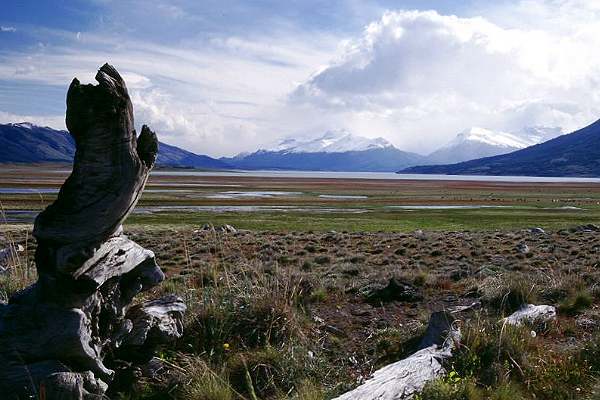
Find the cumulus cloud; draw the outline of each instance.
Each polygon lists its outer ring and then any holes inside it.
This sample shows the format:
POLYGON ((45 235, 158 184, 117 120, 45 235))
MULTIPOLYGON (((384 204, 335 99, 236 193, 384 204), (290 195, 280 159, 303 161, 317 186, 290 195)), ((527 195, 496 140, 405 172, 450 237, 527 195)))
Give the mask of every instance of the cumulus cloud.
MULTIPOLYGON (((600 59, 594 55, 600 44, 600 6, 596 0, 520 0, 502 3, 477 0, 456 9, 462 16, 447 15, 434 11, 381 11, 375 1, 365 10, 362 2, 344 2, 335 18, 310 22, 303 18, 310 7, 295 9, 275 3, 269 8, 290 9, 294 18, 284 20, 266 6, 252 8, 244 3, 226 13, 198 2, 161 2, 149 9, 143 1, 103 3, 108 9, 97 27, 77 32, 32 26, 22 33, 38 46, 0 48, 0 80, 10 82, 18 96, 5 96, 4 104, 22 102, 6 109, 17 119, 22 114, 34 114, 43 99, 31 106, 29 98, 40 95, 40 88, 51 88, 53 106, 43 110, 47 115, 64 113, 64 100, 60 94, 75 75, 83 82, 92 82, 96 68, 108 61, 117 67, 128 83, 136 112, 136 124, 150 123, 164 141, 209 155, 227 155, 254 150, 289 136, 315 136, 332 129, 346 129, 360 135, 372 137, 383 136, 401 148, 422 153, 431 152, 462 130, 475 126, 516 133, 531 126, 559 127, 567 133, 600 117, 600 59), (341 30, 338 24, 361 16, 365 29, 341 30), (354 4, 357 10, 349 13, 347 4, 354 4), (146 23, 160 18, 160 25, 146 23)), ((62 126, 62 118, 53 121, 62 126)))
POLYGON ((505 28, 482 17, 470 18, 442 15, 434 11, 385 12, 381 19, 368 25, 360 38, 348 42, 342 56, 298 86, 290 97, 290 103, 309 108, 327 109, 341 120, 363 127, 373 135, 383 134, 403 147, 423 152, 430 151, 459 131, 474 125, 516 132, 532 125, 558 126, 566 130, 574 129, 600 116, 600 103, 597 93, 600 61, 591 50, 600 45, 600 32, 589 27, 570 32, 567 37, 549 30, 505 28), (373 132, 369 125, 385 132, 373 132))

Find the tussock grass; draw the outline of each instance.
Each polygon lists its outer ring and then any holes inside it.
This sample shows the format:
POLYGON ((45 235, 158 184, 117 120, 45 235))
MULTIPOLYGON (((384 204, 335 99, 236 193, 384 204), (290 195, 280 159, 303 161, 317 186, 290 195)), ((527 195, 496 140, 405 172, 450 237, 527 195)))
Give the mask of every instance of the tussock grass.
POLYGON ((594 338, 581 350, 555 352, 549 349, 543 337, 532 335, 529 327, 516 327, 500 324, 496 321, 480 317, 467 323, 463 330, 463 338, 459 347, 447 365, 451 372, 445 377, 428 384, 418 399, 429 399, 459 400, 468 399, 509 399, 514 400, 536 398, 551 400, 580 399, 595 394, 594 382, 600 377, 598 363, 600 340, 594 338))
POLYGON ((482 301, 488 306, 501 312, 502 314, 507 315, 517 310, 526 304, 534 304, 539 300, 538 292, 539 290, 535 282, 530 278, 521 273, 515 273, 513 274, 507 274, 500 277, 495 277, 485 280, 480 287, 482 291, 482 301))
MULTIPOLYGON (((31 243, 29 231, 26 229, 15 231, 6 228, 2 234, 4 240, 0 242, 0 249, 6 248, 11 250, 7 261, 6 270, 0 274, 0 303, 6 303, 12 295, 33 283, 37 278, 37 273, 32 258, 34 252, 31 248, 30 243, 31 243), (23 252, 17 251, 20 245, 23 249, 23 252)), ((0 226, 8 227, 2 204, 0 202, 0 226)))

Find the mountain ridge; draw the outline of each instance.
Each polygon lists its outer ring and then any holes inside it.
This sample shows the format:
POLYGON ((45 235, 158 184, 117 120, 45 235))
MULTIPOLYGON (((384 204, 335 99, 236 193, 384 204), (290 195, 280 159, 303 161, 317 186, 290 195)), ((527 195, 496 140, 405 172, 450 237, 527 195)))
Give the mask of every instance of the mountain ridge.
POLYGON ((488 129, 477 127, 473 127, 463 131, 458 134, 450 141, 438 149, 427 156, 427 165, 450 164, 481 158, 505 154, 528 147, 554 137, 561 133, 560 129, 556 128, 538 127, 533 127, 525 128, 521 133, 517 134, 509 133, 501 131, 493 131, 488 129))
MULTIPOLYGON (((62 162, 68 163, 72 162, 75 152, 75 143, 73 138, 67 131, 54 129, 49 127, 42 127, 26 122, 17 123, 0 124, 0 163, 29 163, 62 162)), ((222 161, 205 155, 199 155, 166 143, 159 142, 159 152, 157 158, 157 165, 176 167, 222 169, 227 169, 231 167, 222 161)))
POLYGON ((258 151, 240 159, 228 158, 222 158, 223 161, 232 164, 235 168, 253 170, 261 169, 274 170, 299 170, 365 172, 395 172, 398 165, 408 166, 417 164, 426 158, 415 153, 404 152, 393 147, 386 148, 357 151, 337 152, 321 152, 303 153, 262 151, 258 151))
POLYGON ((395 172, 399 166, 410 166, 425 161, 425 156, 400 150, 383 138, 368 138, 354 135, 345 130, 329 130, 322 135, 312 138, 287 138, 282 140, 277 144, 269 149, 260 149, 251 153, 241 153, 231 158, 221 158, 221 160, 240 169, 298 170, 376 172, 395 172))
POLYGON ((591 177, 600 176, 600 119, 587 126, 571 133, 559 136, 548 141, 506 154, 467 161, 459 163, 442 165, 416 166, 403 169, 398 173, 448 174, 455 175, 546 176, 564 176, 591 177))

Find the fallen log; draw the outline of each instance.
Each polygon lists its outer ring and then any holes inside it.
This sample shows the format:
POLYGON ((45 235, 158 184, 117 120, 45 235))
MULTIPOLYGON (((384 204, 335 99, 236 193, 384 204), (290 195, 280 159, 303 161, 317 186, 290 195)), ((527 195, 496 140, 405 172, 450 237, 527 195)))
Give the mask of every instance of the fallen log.
POLYGON ((454 325, 455 318, 451 312, 438 312, 431 315, 427 330, 420 343, 419 350, 408 357, 377 370, 370 379, 358 387, 338 397, 333 400, 403 400, 412 398, 424 388, 427 383, 445 374, 444 361, 450 357, 457 341, 460 341, 460 329, 454 325))

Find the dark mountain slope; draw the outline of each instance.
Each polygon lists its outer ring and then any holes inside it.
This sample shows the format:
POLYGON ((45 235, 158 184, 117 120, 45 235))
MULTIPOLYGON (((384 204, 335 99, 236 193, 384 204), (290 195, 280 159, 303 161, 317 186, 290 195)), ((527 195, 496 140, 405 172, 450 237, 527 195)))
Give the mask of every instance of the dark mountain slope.
POLYGON ((165 143, 160 142, 159 147, 159 151, 156 164, 165 166, 188 167, 198 168, 219 169, 226 169, 231 168, 229 165, 222 161, 205 155, 199 155, 165 143))
POLYGON ((41 162, 71 162, 75 152, 74 140, 68 132, 64 131, 59 131, 45 127, 40 127, 25 123, 13 124, 0 125, 0 162, 34 163, 41 162))
POLYGON ((552 176, 561 176, 584 177, 600 176, 600 120, 588 126, 573 133, 561 136, 543 143, 507 154, 448 165, 420 166, 412 167, 399 171, 403 173, 444 174, 477 175, 552 176))
MULTIPOLYGON (((20 163, 71 162, 74 156, 75 150, 74 140, 68 132, 45 127, 36 126, 29 123, 20 123, 16 124, 0 124, 0 163, 20 163)), ((156 165, 179 167, 216 169, 231 168, 226 163, 208 156, 196 154, 161 142, 159 146, 159 152, 156 165)))

